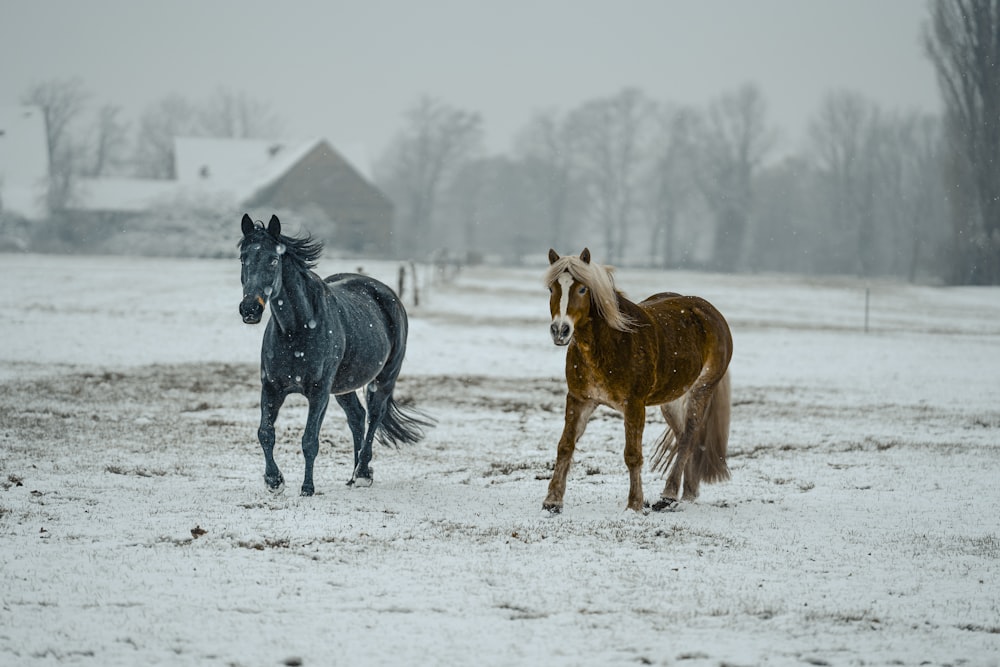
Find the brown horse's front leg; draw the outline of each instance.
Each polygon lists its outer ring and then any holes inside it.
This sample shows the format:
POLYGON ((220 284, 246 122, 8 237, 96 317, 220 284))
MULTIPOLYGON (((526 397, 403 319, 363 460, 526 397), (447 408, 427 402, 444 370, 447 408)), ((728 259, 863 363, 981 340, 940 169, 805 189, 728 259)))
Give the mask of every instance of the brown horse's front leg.
POLYGON ((577 440, 583 435, 589 418, 593 413, 596 407, 596 403, 576 397, 568 393, 566 403, 564 429, 557 448, 557 455, 551 480, 548 489, 548 493, 542 508, 553 513, 558 513, 562 509, 567 475, 571 463, 577 440))
POLYGON ((643 461, 642 444, 642 439, 645 423, 645 405, 639 401, 638 403, 627 403, 623 410, 625 426, 625 439, 624 460, 629 472, 630 485, 627 508, 636 511, 644 511, 644 499, 642 486, 641 469, 643 461))

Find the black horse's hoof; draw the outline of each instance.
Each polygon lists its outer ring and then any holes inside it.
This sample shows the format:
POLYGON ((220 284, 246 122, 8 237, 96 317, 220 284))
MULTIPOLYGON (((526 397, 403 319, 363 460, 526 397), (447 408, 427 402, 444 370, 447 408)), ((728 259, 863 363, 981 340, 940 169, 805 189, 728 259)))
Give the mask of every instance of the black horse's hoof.
POLYGON ((652 505, 652 510, 656 512, 671 511, 680 511, 680 504, 678 500, 673 498, 661 498, 657 502, 652 505))
POLYGON ((347 486, 351 486, 361 488, 370 488, 373 484, 373 476, 363 477, 358 476, 352 478, 347 482, 347 486))
POLYGON ((315 492, 314 487, 310 486, 302 486, 300 493, 301 496, 306 497, 313 496, 315 492))
POLYGON ((265 474, 265 483, 269 492, 273 494, 279 494, 283 492, 285 487, 283 476, 279 474, 275 477, 270 477, 265 474))

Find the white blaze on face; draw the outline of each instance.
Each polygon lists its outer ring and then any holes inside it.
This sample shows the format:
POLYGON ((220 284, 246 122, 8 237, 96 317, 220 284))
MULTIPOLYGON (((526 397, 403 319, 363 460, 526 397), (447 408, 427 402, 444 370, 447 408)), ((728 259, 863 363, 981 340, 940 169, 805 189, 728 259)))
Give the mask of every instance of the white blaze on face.
POLYGON ((558 344, 563 345, 567 343, 573 331, 573 323, 568 315, 568 310, 570 295, 570 291, 574 281, 569 272, 563 272, 557 279, 560 289, 560 300, 558 313, 553 318, 551 327, 551 331, 554 341, 558 344))
POLYGON ((570 293, 570 289, 574 280, 572 276, 567 272, 563 272, 558 278, 557 281, 560 285, 561 291, 560 297, 559 318, 563 319, 567 319, 567 315, 570 293))

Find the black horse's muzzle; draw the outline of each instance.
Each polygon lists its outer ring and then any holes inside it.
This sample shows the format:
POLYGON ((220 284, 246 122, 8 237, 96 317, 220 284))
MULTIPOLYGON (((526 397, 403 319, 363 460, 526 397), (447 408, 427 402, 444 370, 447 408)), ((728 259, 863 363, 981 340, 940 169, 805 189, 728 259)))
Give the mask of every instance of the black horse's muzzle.
POLYGON ((244 323, 252 324, 256 324, 260 322, 262 318, 266 301, 260 296, 247 295, 239 305, 239 311, 244 323))

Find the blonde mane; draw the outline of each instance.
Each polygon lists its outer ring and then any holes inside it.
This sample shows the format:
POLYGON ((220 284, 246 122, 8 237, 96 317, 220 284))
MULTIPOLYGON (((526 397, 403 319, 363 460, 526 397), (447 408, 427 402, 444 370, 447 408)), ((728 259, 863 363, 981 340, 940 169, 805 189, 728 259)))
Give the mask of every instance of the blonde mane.
POLYGON ((615 287, 612 267, 582 261, 578 256, 561 256, 550 265, 545 275, 545 284, 550 287, 563 272, 569 272, 572 277, 589 289, 598 313, 612 329, 624 332, 632 331, 636 325, 632 319, 620 311, 617 298, 625 295, 615 287))

